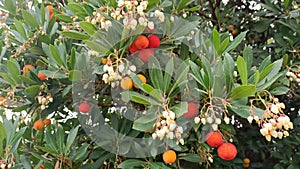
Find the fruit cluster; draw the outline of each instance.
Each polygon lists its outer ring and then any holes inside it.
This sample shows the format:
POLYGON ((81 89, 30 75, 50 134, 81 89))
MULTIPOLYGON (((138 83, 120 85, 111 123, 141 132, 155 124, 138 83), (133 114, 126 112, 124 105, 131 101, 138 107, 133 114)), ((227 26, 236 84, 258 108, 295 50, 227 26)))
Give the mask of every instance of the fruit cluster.
POLYGON ((35 130, 39 130, 39 131, 43 130, 43 129, 51 124, 51 120, 49 119, 45 119, 43 120, 39 120, 35 121, 33 127, 35 130))
POLYGON ((180 126, 178 126, 175 120, 175 113, 169 110, 165 110, 167 111, 163 111, 161 116, 157 121, 155 125, 155 131, 152 135, 152 138, 155 139, 158 137, 161 141, 165 136, 167 139, 171 139, 171 140, 176 138, 177 140, 177 144, 181 144, 184 145, 184 141, 182 137, 181 139, 181 136, 183 132, 183 128, 180 126))
POLYGON ((219 157, 224 160, 232 160, 236 157, 237 153, 237 150, 234 144, 230 143, 223 142, 223 140, 222 135, 217 131, 213 131, 215 132, 211 132, 206 135, 206 143, 210 146, 214 148, 218 147, 217 152, 219 157))
POLYGON ((145 35, 141 35, 130 45, 128 49, 131 54, 136 53, 134 52, 139 52, 138 55, 139 59, 143 61, 144 62, 148 62, 151 55, 154 56, 154 49, 159 47, 161 42, 160 43, 160 39, 156 34, 155 36, 154 34, 147 37, 145 35))

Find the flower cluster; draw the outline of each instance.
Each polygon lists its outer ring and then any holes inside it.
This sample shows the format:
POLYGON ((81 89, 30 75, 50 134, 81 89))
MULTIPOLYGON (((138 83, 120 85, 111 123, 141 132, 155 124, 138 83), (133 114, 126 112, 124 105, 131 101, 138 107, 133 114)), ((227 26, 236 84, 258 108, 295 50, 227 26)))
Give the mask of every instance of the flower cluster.
POLYGON ((126 63, 117 61, 113 63, 112 59, 108 58, 106 63, 103 67, 103 71, 105 72, 102 77, 102 81, 103 80, 105 84, 111 84, 111 85, 113 88, 119 85, 120 81, 121 80, 123 76, 129 76, 134 72, 136 71, 136 66, 134 65, 124 64, 126 63))
POLYGON ((278 98, 271 98, 272 102, 266 104, 266 109, 264 112, 263 118, 260 119, 258 116, 251 115, 247 118, 250 124, 251 122, 252 124, 253 119, 261 126, 260 133, 265 137, 267 141, 271 141, 271 137, 282 139, 284 135, 285 136, 289 136, 289 134, 288 130, 293 129, 293 123, 291 122, 289 117, 283 113, 283 109, 285 109, 285 104, 280 102, 278 98))
MULTIPOLYGON (((103 28, 107 30, 108 30, 108 28, 112 26, 112 22, 103 16, 100 12, 96 11, 94 11, 93 14, 93 16, 89 16, 85 17, 85 21, 90 22, 94 25, 97 26, 97 25, 101 28, 103 28)), ((100 11, 102 12, 106 12, 106 9, 104 7, 100 7, 100 11)))
POLYGON ((46 109, 48 104, 51 102, 53 102, 53 99, 51 95, 47 95, 46 97, 41 95, 39 96, 37 96, 38 104, 42 105, 40 106, 41 110, 42 110, 46 109))
POLYGON ((291 82, 295 82, 299 85, 297 86, 300 86, 300 72, 296 72, 291 70, 287 72, 286 75, 289 79, 291 82))
POLYGON ((175 120, 175 113, 169 110, 162 112, 162 116, 158 119, 155 125, 156 129, 154 133, 152 135, 153 139, 159 138, 161 141, 165 136, 167 139, 171 139, 171 140, 176 138, 177 140, 177 144, 181 144, 184 145, 184 141, 182 137, 181 136, 183 132, 183 128, 180 126, 178 126, 175 120))

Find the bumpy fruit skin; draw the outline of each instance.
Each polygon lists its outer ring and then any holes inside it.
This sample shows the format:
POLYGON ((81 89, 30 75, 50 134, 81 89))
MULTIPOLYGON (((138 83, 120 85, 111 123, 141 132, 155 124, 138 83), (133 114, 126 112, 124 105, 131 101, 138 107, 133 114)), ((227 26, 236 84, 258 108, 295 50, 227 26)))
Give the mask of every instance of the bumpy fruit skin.
POLYGON ((163 157, 163 161, 167 164, 171 164, 175 162, 177 157, 175 151, 171 150, 166 150, 168 151, 164 152, 163 157))
POLYGON ((79 106, 79 111, 82 113, 88 113, 90 110, 90 105, 87 103, 81 103, 79 106))
POLYGON ((23 68, 23 75, 24 77, 26 73, 30 71, 31 68, 36 68, 32 65, 25 65, 23 68))
POLYGON ((38 120, 34 123, 33 128, 36 130, 43 130, 45 125, 43 121, 42 120, 38 120))
POLYGON ((217 152, 219 157, 224 160, 232 160, 236 157, 237 153, 237 149, 236 149, 235 145, 234 145, 231 143, 223 143, 222 145, 218 147, 217 152))
POLYGON ((50 125, 51 124, 51 120, 49 119, 44 119, 43 122, 46 127, 50 125))
POLYGON ((139 50, 147 48, 149 44, 149 41, 147 37, 143 35, 140 35, 134 42, 135 47, 139 50))
POLYGON ((198 113, 198 107, 195 103, 191 102, 189 102, 188 105, 188 111, 184 114, 182 115, 186 118, 194 118, 198 113))
POLYGON ((152 35, 148 37, 149 43, 148 49, 149 48, 158 48, 160 45, 160 40, 158 36, 156 35, 152 35))
MULTIPOLYGON (((137 74, 138 78, 140 79, 142 83, 146 83, 146 81, 147 81, 145 76, 141 74, 137 74)), ((139 88, 134 82, 133 86, 137 89, 139 89, 139 88)))
POLYGON ((206 137, 206 141, 209 146, 213 147, 217 147, 221 145, 222 145, 223 141, 222 140, 222 135, 218 132, 211 132, 207 134, 206 137))
POLYGON ((139 49, 138 50, 134 43, 132 43, 129 47, 128 49, 131 54, 132 54, 138 51, 139 49))
POLYGON ((132 89, 133 85, 133 81, 132 80, 130 77, 126 77, 122 79, 121 82, 121 88, 125 90, 129 90, 132 89))
POLYGON ((147 63, 149 60, 151 55, 154 56, 154 50, 152 49, 146 49, 139 51, 138 56, 143 62, 147 63))
POLYGON ((49 78, 42 73, 40 72, 39 71, 38 75, 37 75, 39 79, 43 81, 48 79, 49 78))

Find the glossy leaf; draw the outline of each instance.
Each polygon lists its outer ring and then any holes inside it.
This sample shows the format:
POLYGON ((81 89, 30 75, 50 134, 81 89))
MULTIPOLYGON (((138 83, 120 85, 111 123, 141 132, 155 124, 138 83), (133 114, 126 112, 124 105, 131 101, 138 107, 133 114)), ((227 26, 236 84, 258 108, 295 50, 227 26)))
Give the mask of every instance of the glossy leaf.
POLYGON ((248 76, 247 65, 243 57, 239 56, 237 60, 237 67, 240 77, 241 80, 243 85, 246 85, 247 83, 248 76))
POLYGON ((256 89, 255 85, 241 85, 243 86, 239 86, 234 89, 233 90, 231 96, 231 98, 235 99, 237 98, 241 98, 248 97, 254 94, 255 94, 256 90, 256 89))

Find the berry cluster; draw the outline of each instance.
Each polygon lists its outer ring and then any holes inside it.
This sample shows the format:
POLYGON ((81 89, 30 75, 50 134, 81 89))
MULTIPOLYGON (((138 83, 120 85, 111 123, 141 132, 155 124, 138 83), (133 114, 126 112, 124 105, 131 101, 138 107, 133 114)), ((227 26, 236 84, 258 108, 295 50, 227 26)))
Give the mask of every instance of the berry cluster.
POLYGON ((180 126, 178 126, 175 120, 175 113, 169 110, 165 111, 163 111, 161 117, 159 118, 158 119, 155 125, 156 129, 154 133, 152 135, 153 139, 155 139, 158 137, 161 141, 165 136, 167 139, 171 139, 171 140, 176 138, 177 140, 177 144, 179 144, 184 145, 184 141, 182 137, 181 139, 181 135, 183 134, 183 128, 180 126))
POLYGON ((148 62, 151 55, 154 56, 154 49, 159 47, 160 45, 160 38, 156 35, 151 35, 148 37, 147 37, 144 35, 140 35, 129 47, 128 49, 131 54, 138 52, 138 57, 144 62, 148 62))
POLYGON ((45 119, 43 120, 39 120, 35 121, 34 125, 33 126, 34 129, 37 130, 41 131, 42 130, 46 127, 50 125, 51 124, 51 120, 49 119, 45 119))
POLYGON ((47 95, 46 97, 42 95, 38 96, 37 95, 38 104, 42 105, 40 106, 41 110, 42 110, 46 109, 49 103, 54 101, 53 100, 53 99, 51 95, 47 95))
POLYGON ((219 157, 224 160, 232 160, 236 157, 237 153, 237 150, 234 144, 230 143, 223 143, 222 134, 221 136, 220 132, 214 131, 216 132, 211 132, 206 135, 206 141, 208 145, 214 148, 218 147, 217 152, 219 157))
POLYGON ((299 87, 300 85, 300 72, 296 72, 296 71, 291 70, 287 72, 286 75, 288 77, 291 82, 296 82, 299 87))

